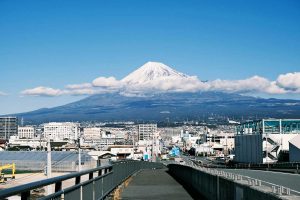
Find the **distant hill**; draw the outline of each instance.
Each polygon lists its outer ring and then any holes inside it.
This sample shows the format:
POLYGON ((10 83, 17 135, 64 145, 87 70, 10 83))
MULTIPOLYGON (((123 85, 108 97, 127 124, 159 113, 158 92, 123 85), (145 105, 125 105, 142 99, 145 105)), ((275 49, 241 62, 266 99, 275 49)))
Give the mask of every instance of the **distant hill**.
POLYGON ((189 119, 202 119, 203 116, 208 116, 212 114, 226 116, 237 119, 242 117, 253 118, 273 117, 288 118, 300 118, 300 101, 294 100, 269 99, 257 98, 235 94, 231 94, 219 92, 177 93, 162 93, 149 96, 137 97, 124 96, 118 93, 102 94, 94 95, 73 103, 53 108, 41 109, 30 112, 17 114, 17 116, 22 117, 27 121, 41 122, 54 121, 68 121, 97 120, 101 121, 122 120, 164 120, 167 118, 172 121, 189 119))

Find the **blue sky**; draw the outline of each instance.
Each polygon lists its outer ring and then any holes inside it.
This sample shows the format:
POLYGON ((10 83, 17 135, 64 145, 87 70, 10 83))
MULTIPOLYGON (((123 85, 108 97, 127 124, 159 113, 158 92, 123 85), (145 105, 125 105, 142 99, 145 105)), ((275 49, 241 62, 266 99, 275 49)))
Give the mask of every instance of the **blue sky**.
MULTIPOLYGON (((282 74, 300 72, 300 2, 296 0, 273 1, 201 1, 133 0, 124 1, 118 0, 95 1, 53 0, 44 1, 0 0, 0 91, 8 95, 0 95, 0 114, 28 111, 39 108, 60 105, 77 100, 85 96, 64 95, 52 97, 41 97, 21 95, 22 91, 40 86, 63 89, 65 85, 89 82, 100 76, 106 77, 113 76, 120 79, 149 60, 162 62, 184 73, 197 76, 203 80, 239 80, 248 78, 256 75, 274 81, 282 74)), ((270 96, 286 98, 299 98, 299 94, 262 94, 264 96, 270 96)))

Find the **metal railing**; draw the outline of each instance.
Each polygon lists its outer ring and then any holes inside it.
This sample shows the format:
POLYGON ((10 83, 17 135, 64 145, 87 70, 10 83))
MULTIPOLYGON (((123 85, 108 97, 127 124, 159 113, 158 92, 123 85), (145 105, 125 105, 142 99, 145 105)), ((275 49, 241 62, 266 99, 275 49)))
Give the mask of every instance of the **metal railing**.
MULTIPOLYGON (((286 187, 258 179, 243 175, 240 174, 223 171, 222 168, 218 168, 208 167, 203 165, 199 165, 199 163, 191 161, 192 160, 186 160, 183 165, 202 171, 209 174, 225 178, 234 182, 237 182, 242 183, 246 185, 256 187, 256 189, 260 190, 261 189, 267 192, 272 193, 276 195, 283 196, 297 196, 297 199, 300 195, 300 191, 297 191, 286 187)), ((297 167, 298 170, 298 164, 300 163, 283 163, 279 165, 273 165, 276 166, 288 166, 297 167)), ((245 169, 248 169, 245 164, 240 166, 245 166, 244 170, 245 169)), ((171 164, 179 164, 177 163, 168 163, 171 164)), ((244 168, 239 168, 242 169, 244 168)))
POLYGON ((300 172, 300 163, 298 162, 289 162, 269 163, 260 164, 248 163, 232 163, 228 164, 222 163, 222 164, 214 162, 206 164, 207 163, 202 163, 198 161, 194 160, 194 162, 199 162, 199 165, 203 167, 212 168, 219 168, 238 169, 250 169, 259 170, 276 171, 290 173, 294 173, 299 174, 300 172))
POLYGON ((219 171, 214 169, 208 168, 201 170, 194 167, 189 166, 181 164, 169 164, 168 167, 171 175, 177 178, 186 187, 192 188, 196 192, 205 199, 213 199, 217 200, 226 199, 271 199, 278 200, 282 198, 273 193, 264 191, 259 187, 255 187, 244 184, 238 181, 234 180, 219 173, 219 171))
POLYGON ((288 196, 294 195, 295 196, 300 196, 300 192, 281 185, 279 185, 269 182, 258 179, 253 178, 248 176, 242 175, 236 173, 226 172, 221 169, 217 169, 200 167, 194 167, 197 169, 213 175, 220 176, 232 181, 237 182, 239 182, 249 186, 257 187, 257 189, 263 189, 264 191, 272 193, 281 196, 283 195, 288 196))
POLYGON ((110 193, 120 184, 130 176, 141 169, 146 169, 161 168, 164 166, 160 163, 156 163, 139 161, 121 161, 115 163, 111 165, 103 166, 83 171, 43 180, 30 183, 23 185, 18 186, 0 191, 0 199, 4 199, 16 195, 20 195, 22 200, 36 199, 49 200, 63 199, 68 200, 86 200, 86 199, 90 200, 103 199, 110 193), (53 193, 46 196, 42 196, 34 197, 33 191, 44 187, 46 186, 50 190, 54 189, 53 193), (73 181, 72 185, 67 187, 63 187, 64 183, 73 181), (83 177, 85 177, 85 181, 83 177))

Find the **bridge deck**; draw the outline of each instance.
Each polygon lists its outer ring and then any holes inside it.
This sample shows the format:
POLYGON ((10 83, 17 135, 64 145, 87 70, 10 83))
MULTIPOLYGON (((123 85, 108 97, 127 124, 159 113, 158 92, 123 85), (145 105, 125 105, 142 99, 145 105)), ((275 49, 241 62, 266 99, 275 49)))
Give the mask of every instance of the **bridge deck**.
POLYGON ((168 174, 166 169, 159 169, 155 170, 144 170, 135 175, 132 179, 127 187, 123 191, 121 195, 122 200, 139 200, 149 199, 153 200, 153 199, 157 200, 161 199, 163 200, 168 199, 177 200, 181 199, 189 200, 193 199, 192 197, 181 184, 176 181, 173 177, 168 174))

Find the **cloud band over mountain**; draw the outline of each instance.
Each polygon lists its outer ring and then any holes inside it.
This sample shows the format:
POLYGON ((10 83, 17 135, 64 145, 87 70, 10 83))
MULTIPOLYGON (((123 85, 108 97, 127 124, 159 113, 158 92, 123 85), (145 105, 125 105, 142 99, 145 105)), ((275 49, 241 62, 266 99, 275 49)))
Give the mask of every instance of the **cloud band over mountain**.
POLYGON ((65 86, 65 89, 56 89, 42 86, 22 91, 20 94, 34 96, 50 96, 73 95, 89 95, 114 92, 119 92, 125 95, 139 95, 151 92, 186 92, 209 91, 220 91, 232 93, 254 93, 277 94, 300 94, 300 72, 288 73, 279 75, 276 80, 272 81, 260 76, 253 76, 249 78, 241 80, 224 80, 218 79, 216 80, 203 82, 195 76, 189 76, 179 72, 161 63, 153 62, 148 62, 138 69, 121 80, 118 80, 114 77, 98 77, 90 83, 74 84, 65 86))

